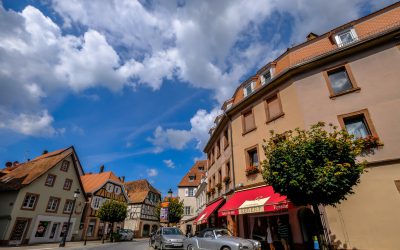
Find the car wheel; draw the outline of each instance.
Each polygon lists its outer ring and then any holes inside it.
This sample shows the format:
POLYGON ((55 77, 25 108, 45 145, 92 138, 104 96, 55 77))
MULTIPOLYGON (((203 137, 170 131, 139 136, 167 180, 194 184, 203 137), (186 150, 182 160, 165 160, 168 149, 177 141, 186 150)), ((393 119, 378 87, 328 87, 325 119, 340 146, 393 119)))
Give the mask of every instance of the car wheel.
POLYGON ((230 247, 225 246, 223 247, 222 248, 221 250, 231 250, 230 247))
POLYGON ((193 246, 192 245, 188 245, 187 250, 194 250, 193 246))

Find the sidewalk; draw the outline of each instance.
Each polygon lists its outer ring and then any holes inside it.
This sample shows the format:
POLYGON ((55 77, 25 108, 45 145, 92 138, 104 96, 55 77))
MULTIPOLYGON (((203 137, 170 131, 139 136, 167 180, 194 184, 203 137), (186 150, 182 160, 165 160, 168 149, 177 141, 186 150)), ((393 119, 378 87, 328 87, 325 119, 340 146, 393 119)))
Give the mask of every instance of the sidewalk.
MULTIPOLYGON (((63 248, 59 248, 59 242, 55 243, 51 243, 37 244, 25 246, 11 247, 0 247, 0 250, 37 250, 41 249, 44 250, 57 249, 61 249, 63 248)), ((110 242, 107 240, 102 244, 101 240, 96 241, 87 241, 86 246, 84 246, 84 241, 82 241, 66 242, 64 249, 79 248, 85 248, 94 247, 99 245, 104 245, 115 244, 110 242)))

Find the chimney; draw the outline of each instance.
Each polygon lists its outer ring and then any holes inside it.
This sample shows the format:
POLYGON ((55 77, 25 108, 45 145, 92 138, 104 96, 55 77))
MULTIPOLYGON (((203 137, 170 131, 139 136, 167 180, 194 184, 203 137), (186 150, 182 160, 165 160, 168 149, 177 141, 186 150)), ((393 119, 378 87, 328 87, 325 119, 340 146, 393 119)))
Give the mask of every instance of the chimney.
POLYGON ((100 168, 99 173, 103 173, 104 171, 104 165, 101 165, 100 168))
POLYGON ((120 179, 123 184, 125 181, 125 176, 121 176, 120 179))
POLYGON ((13 164, 13 166, 18 166, 19 165, 19 161, 14 161, 13 164))
POLYGON ((11 162, 6 162, 5 165, 6 168, 8 168, 12 167, 13 163, 11 162))
POLYGON ((46 150, 43 150, 42 155, 44 155, 48 153, 48 150, 44 149, 46 150))
POLYGON ((307 41, 310 41, 318 37, 318 35, 312 32, 308 34, 306 38, 307 38, 307 41))

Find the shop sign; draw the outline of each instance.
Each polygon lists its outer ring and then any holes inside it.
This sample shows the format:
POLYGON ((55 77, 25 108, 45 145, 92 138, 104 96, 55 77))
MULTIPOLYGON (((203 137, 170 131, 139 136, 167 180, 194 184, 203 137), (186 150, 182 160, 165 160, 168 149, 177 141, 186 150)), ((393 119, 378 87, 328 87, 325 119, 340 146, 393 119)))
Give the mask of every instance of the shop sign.
POLYGON ((160 210, 160 222, 164 223, 168 223, 168 207, 161 207, 160 210))
POLYGON ((285 204, 278 204, 274 205, 274 210, 284 210, 288 209, 288 203, 283 203, 285 204))
POLYGON ((246 200, 239 208, 239 214, 243 214, 254 213, 264 212, 264 207, 265 203, 269 200, 270 197, 262 198, 260 197, 259 199, 251 200, 246 200))
POLYGON ((255 207, 239 208, 239 214, 244 214, 255 213, 264 212, 264 206, 257 206, 255 207))

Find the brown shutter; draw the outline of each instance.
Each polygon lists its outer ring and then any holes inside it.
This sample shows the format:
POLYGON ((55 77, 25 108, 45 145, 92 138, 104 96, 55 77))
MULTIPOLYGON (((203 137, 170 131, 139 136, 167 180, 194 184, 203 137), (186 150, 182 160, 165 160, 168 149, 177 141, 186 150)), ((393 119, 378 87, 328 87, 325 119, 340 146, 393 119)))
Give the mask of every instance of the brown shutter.
POLYGON ((270 119, 274 118, 278 116, 282 113, 281 106, 279 102, 279 99, 276 94, 275 96, 267 100, 268 114, 268 118, 270 119))
POLYGON ((250 111, 244 114, 244 120, 245 130, 246 132, 254 128, 255 128, 254 117, 252 111, 250 111))

